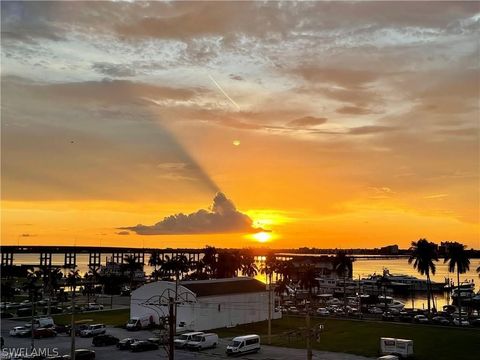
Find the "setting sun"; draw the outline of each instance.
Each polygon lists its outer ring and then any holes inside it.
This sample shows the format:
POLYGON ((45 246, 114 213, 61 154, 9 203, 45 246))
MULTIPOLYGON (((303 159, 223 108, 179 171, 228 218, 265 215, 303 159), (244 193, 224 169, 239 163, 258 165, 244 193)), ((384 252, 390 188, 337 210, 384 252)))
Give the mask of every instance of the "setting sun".
POLYGON ((271 234, 266 232, 260 232, 253 235, 253 238, 259 242, 262 243, 268 242, 271 238, 271 234))

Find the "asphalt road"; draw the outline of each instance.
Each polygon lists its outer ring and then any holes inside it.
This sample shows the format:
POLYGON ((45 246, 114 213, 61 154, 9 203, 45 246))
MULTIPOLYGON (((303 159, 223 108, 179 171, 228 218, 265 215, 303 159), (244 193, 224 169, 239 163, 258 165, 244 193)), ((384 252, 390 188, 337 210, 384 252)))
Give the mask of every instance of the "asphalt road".
MULTIPOLYGON (((76 337, 76 348, 87 348, 95 350, 96 354, 96 360, 109 360, 117 358, 127 360, 168 359, 166 351, 161 347, 157 350, 138 353, 134 353, 118 350, 115 346, 95 347, 92 344, 92 338, 84 338, 76 337)), ((251 360, 285 360, 306 359, 306 350, 277 347, 263 345, 259 353, 240 356, 234 359, 251 360)), ((231 339, 220 339, 219 344, 215 349, 210 349, 197 352, 193 352, 185 350, 176 350, 174 359, 183 360, 195 359, 199 360, 218 359, 232 359, 226 356, 225 349, 231 339)), ((1 320, 1 334, 5 340, 4 349, 8 350, 13 348, 18 349, 22 348, 30 350, 31 342, 31 338, 19 338, 9 336, 9 330, 13 327, 22 325, 26 322, 10 320, 1 320)), ((39 339, 35 339, 34 343, 35 349, 49 349, 50 354, 57 352, 61 355, 68 354, 70 350, 71 338, 62 334, 54 338, 39 339)), ((120 338, 132 337, 140 339, 146 339, 153 336, 150 331, 146 331, 129 332, 122 328, 107 327, 107 333, 120 338)), ((331 360, 365 360, 369 358, 347 354, 314 351, 314 359, 331 360)))

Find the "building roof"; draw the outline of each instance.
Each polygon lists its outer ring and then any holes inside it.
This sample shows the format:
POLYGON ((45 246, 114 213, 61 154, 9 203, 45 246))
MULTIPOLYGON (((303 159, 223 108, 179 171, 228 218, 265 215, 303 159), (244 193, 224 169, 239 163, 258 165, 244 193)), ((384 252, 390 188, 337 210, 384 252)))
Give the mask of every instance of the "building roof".
POLYGON ((247 293, 262 292, 266 292, 266 285, 260 281, 256 279, 245 277, 239 278, 215 279, 210 280, 188 281, 184 281, 180 283, 184 287, 195 293, 197 297, 208 296, 223 295, 247 293))

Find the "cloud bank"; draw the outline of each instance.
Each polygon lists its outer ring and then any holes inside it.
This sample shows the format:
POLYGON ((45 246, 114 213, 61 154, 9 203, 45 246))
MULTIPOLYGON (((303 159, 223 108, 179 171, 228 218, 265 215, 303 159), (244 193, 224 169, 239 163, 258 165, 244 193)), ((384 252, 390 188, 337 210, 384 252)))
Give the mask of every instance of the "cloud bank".
POLYGON ((193 234, 235 233, 253 233, 266 230, 254 227, 252 219, 247 215, 238 211, 232 201, 226 197, 223 193, 218 192, 213 199, 213 204, 210 209, 201 209, 193 213, 187 214, 180 213, 168 216, 159 222, 151 226, 139 224, 131 227, 122 227, 121 230, 129 230, 141 235, 170 235, 193 234))

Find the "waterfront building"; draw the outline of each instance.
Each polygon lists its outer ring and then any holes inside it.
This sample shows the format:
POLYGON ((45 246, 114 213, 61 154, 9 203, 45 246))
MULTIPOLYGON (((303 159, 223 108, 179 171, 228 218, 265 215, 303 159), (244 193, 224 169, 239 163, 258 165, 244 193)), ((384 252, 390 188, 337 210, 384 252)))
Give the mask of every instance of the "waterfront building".
POLYGON ((269 293, 264 283, 252 278, 242 277, 235 278, 189 281, 181 281, 178 285, 177 296, 175 296, 177 286, 175 282, 165 281, 152 282, 142 286, 131 293, 131 317, 141 317, 151 314, 155 323, 160 323, 169 317, 169 302, 177 299, 176 309, 177 313, 176 321, 177 331, 198 330, 206 330, 225 327, 233 327, 237 325, 268 320, 268 311, 270 307, 272 320, 281 318, 281 313, 274 310, 274 292, 270 292, 271 303, 269 307, 269 293))

